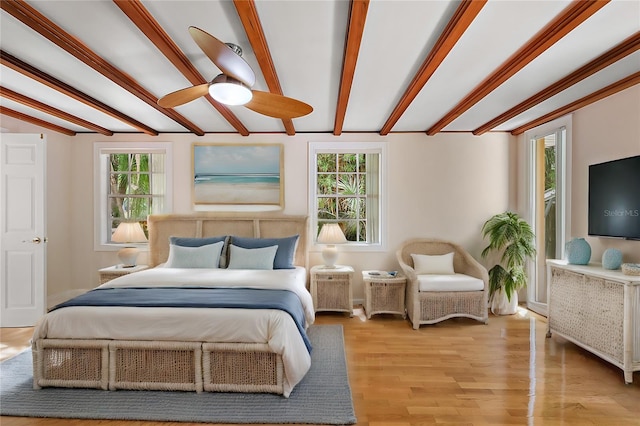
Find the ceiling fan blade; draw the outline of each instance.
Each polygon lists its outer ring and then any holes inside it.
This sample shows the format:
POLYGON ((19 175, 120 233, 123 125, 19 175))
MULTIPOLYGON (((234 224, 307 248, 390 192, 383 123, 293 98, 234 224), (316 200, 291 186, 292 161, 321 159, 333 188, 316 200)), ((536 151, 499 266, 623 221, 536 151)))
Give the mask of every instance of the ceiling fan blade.
POLYGON ((276 118, 285 119, 290 119, 304 116, 311 113, 313 109, 310 105, 298 100, 280 95, 268 92, 253 90, 253 99, 243 106, 261 114, 276 118))
POLYGON ((209 83, 206 83, 198 85, 178 90, 168 94, 158 100, 158 105, 164 108, 172 108, 192 101, 200 97, 208 94, 209 83))
POLYGON ((189 29, 190 34, 199 47, 222 72, 242 82, 251 87, 255 84, 255 75, 248 63, 237 54, 227 45, 206 32, 192 25, 189 29))

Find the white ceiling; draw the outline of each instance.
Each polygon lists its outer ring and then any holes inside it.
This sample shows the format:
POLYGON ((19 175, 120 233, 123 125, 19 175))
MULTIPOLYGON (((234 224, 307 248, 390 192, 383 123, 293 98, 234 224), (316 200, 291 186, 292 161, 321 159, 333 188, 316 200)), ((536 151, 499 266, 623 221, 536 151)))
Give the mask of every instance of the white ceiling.
MULTIPOLYGON (((371 0, 368 5, 360 47, 342 126, 335 131, 351 1, 341 0, 299 1, 255 0, 255 7, 283 94, 310 104, 315 110, 309 115, 292 120, 295 132, 380 132, 459 6, 459 1, 429 1, 371 0)), ((472 131, 600 56, 633 35, 636 41, 630 54, 492 129, 509 132, 640 71, 640 0, 612 0, 557 41, 443 127, 442 131, 472 131)), ((390 132, 423 132, 432 127, 491 76, 550 23, 576 2, 565 0, 533 1, 509 1, 491 0, 486 3, 394 125, 390 132)), ((156 98, 192 85, 113 1, 49 1, 25 2, 101 58, 125 73, 156 98)), ((0 49, 8 54, 161 133, 191 131, 40 35, 6 10, 8 2, 3 0, 0 21, 0 49)), ((256 90, 270 90, 233 1, 173 1, 143 0, 141 4, 207 81, 219 74, 217 67, 206 57, 189 35, 188 26, 197 26, 225 42, 241 45, 244 58, 257 74, 256 90)), ((141 132, 132 126, 68 96, 13 69, 2 62, 0 80, 3 89, 7 89, 66 112, 113 132, 141 132)), ((207 133, 236 132, 236 128, 203 97, 174 110, 207 133)), ((78 132, 94 131, 11 99, 4 90, 0 101, 4 115, 8 109, 78 132)), ((286 132, 282 120, 266 117, 241 106, 229 108, 249 132, 286 132)))

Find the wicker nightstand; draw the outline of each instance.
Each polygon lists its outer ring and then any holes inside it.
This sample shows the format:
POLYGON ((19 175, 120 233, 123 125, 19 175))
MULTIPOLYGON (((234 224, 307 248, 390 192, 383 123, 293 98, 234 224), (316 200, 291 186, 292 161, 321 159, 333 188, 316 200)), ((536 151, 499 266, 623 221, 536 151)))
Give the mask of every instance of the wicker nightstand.
POLYGON ((329 311, 348 312, 350 316, 353 316, 353 308, 352 285, 354 270, 352 267, 338 265, 334 268, 327 268, 322 265, 311 267, 311 292, 315 311, 329 311))
POLYGON ((372 315, 382 313, 399 314, 406 319, 405 300, 406 278, 403 276, 392 276, 384 271, 362 271, 364 287, 365 302, 364 307, 367 319, 370 319, 372 315))
POLYGON ((124 267, 121 265, 116 265, 114 266, 107 267, 99 270, 100 284, 103 284, 118 277, 132 273, 148 269, 148 265, 137 265, 133 267, 124 267))

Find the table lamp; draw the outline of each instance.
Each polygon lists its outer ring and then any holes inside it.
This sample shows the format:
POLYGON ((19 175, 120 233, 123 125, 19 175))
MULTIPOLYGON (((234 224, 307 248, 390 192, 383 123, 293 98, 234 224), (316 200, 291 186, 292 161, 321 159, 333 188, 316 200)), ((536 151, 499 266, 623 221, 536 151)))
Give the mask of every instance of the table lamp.
MULTIPOLYGON (((139 222, 121 222, 116 229, 111 238, 112 242, 121 243, 139 243, 146 242, 147 239, 139 222)), ((124 247, 118 251, 118 256, 124 268, 136 266, 136 260, 140 250, 136 247, 131 246, 129 247, 124 247)))
POLYGON ((338 253, 337 252, 336 244, 340 244, 348 242, 338 223, 328 223, 323 225, 316 241, 321 244, 325 244, 322 254, 325 264, 325 268, 335 268, 338 253))

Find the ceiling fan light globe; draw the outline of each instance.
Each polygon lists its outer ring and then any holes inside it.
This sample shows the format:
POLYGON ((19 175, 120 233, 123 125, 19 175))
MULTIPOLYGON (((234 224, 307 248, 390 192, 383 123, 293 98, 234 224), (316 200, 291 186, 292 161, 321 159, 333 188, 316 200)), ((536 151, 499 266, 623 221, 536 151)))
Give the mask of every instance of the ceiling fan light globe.
POLYGON ((243 105, 251 101, 253 94, 249 88, 241 82, 231 77, 221 74, 212 81, 212 83, 209 87, 209 93, 215 100, 223 104, 232 106, 237 105, 243 105))

